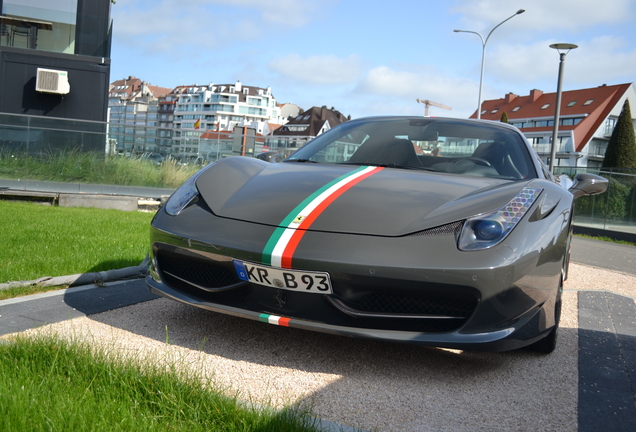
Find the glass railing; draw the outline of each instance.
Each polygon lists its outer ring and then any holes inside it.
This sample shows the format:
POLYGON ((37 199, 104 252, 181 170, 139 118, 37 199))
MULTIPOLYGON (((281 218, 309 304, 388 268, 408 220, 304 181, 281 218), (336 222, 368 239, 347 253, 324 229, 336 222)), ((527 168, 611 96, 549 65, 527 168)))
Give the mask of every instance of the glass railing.
MULTIPOLYGON (((539 143, 537 144, 532 144, 532 148, 534 149, 536 153, 541 154, 551 154, 551 143, 539 143)), ((558 142, 556 152, 559 153, 567 153, 573 150, 571 141, 567 140, 569 141, 563 142, 558 142)))
POLYGON ((255 157, 264 152, 275 151, 285 158, 309 141, 309 137, 295 137, 291 138, 255 136, 253 130, 243 135, 243 128, 237 128, 237 134, 231 131, 177 130, 156 126, 145 126, 114 122, 108 123, 0 113, 0 179, 28 181, 48 181, 82 183, 96 183, 159 187, 175 187, 187 179, 184 174, 174 177, 172 173, 161 173, 172 167, 190 176, 201 166, 231 156, 244 156, 255 157), (109 171, 128 170, 136 171, 131 174, 117 174, 109 171))
MULTIPOLYGON (((268 151, 276 151, 284 159, 307 143, 311 137, 255 136, 253 132, 243 135, 240 127, 236 133, 227 131, 182 131, 183 136, 171 136, 177 131, 163 127, 145 126, 9 114, 0 114, 0 179, 54 181, 76 183, 96 183, 175 188, 201 166, 227 157, 240 155, 254 157, 268 151), (180 177, 163 171, 169 169, 181 172, 180 177)), ((575 224, 600 229, 636 233, 636 170, 616 170, 556 167, 556 173, 573 176, 578 172, 588 172, 608 178, 610 182, 608 191, 600 195, 580 198, 576 201, 575 224)))
POLYGON ((577 173, 589 173, 599 175, 609 180, 609 187, 605 193, 599 195, 577 198, 575 206, 575 225, 607 230, 632 233, 636 234, 636 169, 575 168, 555 167, 555 174, 565 174, 573 177, 577 173))

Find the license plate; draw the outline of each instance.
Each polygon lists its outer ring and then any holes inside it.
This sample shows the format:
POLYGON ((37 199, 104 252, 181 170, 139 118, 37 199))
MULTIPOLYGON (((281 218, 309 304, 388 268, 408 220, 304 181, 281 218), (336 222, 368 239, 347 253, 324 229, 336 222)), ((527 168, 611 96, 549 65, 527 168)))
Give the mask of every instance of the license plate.
POLYGON ((320 294, 332 294, 332 289, 329 274, 322 272, 313 272, 283 269, 276 268, 235 260, 234 263, 239 279, 257 284, 275 288, 301 292, 320 294))

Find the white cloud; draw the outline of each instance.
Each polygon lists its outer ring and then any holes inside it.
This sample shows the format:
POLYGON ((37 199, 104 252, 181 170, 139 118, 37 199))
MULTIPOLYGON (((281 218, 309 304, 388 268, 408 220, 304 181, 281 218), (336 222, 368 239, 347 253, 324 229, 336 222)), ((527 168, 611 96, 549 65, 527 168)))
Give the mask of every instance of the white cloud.
MULTIPOLYGON (((318 3, 304 0, 277 0, 273 1, 255 0, 200 0, 198 1, 251 8, 259 10, 264 21, 270 23, 287 27, 301 27, 307 24, 313 17, 319 8, 318 3)), ((323 1, 320 7, 324 7, 327 2, 323 1)))
MULTIPOLYGON (((636 68, 636 49, 626 46, 625 41, 619 38, 608 36, 601 36, 588 41, 574 42, 580 46, 569 52, 565 58, 564 78, 572 85, 585 85, 615 84, 633 81, 633 72, 636 68)), ((552 40, 544 40, 528 45, 521 45, 499 44, 489 55, 486 65, 486 75, 490 77, 490 81, 500 81, 508 83, 523 82, 535 82, 556 81, 560 58, 557 51, 549 48, 549 45, 560 41, 552 40)))
POLYGON ((299 82, 315 85, 336 85, 352 83, 357 80, 362 72, 363 68, 362 60, 357 55, 351 55, 345 58, 341 58, 331 55, 315 55, 302 58, 296 54, 292 54, 287 56, 273 60, 269 64, 270 69, 280 74, 284 77, 299 82))
POLYGON ((509 33, 513 30, 523 29, 536 31, 555 30, 583 31, 594 25, 619 23, 633 20, 634 0, 534 0, 530 1, 524 0, 458 0, 450 11, 462 14, 461 25, 476 31, 490 31, 492 27, 513 14, 519 9, 526 9, 523 14, 501 28, 498 32, 505 32, 509 33))
POLYGON ((451 107, 453 112, 438 108, 431 108, 436 116, 466 117, 473 113, 477 104, 478 88, 475 82, 464 78, 453 77, 431 68, 404 66, 400 70, 391 68, 387 66, 379 66, 370 70, 356 88, 355 93, 357 97, 368 96, 376 103, 380 100, 384 101, 382 105, 378 105, 376 109, 381 109, 376 113, 395 114, 422 114, 425 106, 417 103, 417 99, 430 100, 451 107))
POLYGON ((177 2, 173 0, 157 0, 149 2, 138 0, 119 0, 111 9, 115 27, 114 36, 119 42, 134 44, 150 52, 169 52, 178 56, 180 49, 190 52, 203 48, 207 49, 249 41, 254 42, 269 36, 274 32, 282 34, 287 30, 300 28, 322 12, 332 1, 328 1, 318 4, 301 0, 281 0, 273 1, 251 0, 189 0, 177 2))

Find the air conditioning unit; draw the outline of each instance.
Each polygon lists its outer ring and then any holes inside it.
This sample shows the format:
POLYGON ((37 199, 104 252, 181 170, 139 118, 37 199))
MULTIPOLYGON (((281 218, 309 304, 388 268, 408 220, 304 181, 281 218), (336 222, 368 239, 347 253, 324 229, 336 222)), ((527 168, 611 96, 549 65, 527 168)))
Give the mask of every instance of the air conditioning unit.
POLYGON ((68 72, 66 71, 53 70, 49 69, 37 68, 36 87, 36 91, 57 94, 68 94, 70 91, 70 86, 68 80, 68 72))

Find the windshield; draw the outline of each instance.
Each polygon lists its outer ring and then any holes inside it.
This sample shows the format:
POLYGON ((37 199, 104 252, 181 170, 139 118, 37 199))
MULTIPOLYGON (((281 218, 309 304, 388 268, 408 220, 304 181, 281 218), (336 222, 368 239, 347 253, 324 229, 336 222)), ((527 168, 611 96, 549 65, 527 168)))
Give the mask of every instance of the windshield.
POLYGON ((308 162, 382 166, 392 168, 434 171, 455 174, 499 178, 515 180, 537 177, 528 149, 520 135, 513 130, 493 124, 462 120, 426 118, 371 118, 347 122, 318 137, 290 156, 285 162, 308 162))

